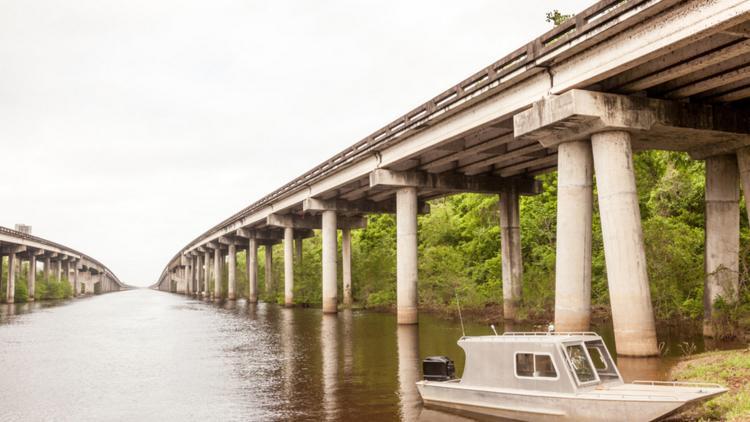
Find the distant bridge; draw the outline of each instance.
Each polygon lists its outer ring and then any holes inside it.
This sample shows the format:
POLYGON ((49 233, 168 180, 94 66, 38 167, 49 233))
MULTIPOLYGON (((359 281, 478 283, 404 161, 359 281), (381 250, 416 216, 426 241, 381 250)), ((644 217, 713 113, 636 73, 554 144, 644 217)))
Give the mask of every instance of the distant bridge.
MULTIPOLYGON (((0 226, 0 257, 8 256, 8 276, 5 283, 6 303, 15 303, 15 287, 16 279, 23 261, 29 261, 29 269, 27 278, 29 301, 35 300, 36 277, 40 260, 41 261, 45 278, 49 280, 55 279, 59 281, 64 278, 68 278, 75 296, 87 293, 100 293, 118 291, 127 288, 109 269, 100 262, 91 257, 66 246, 29 234, 0 226)), ((4 262, 0 259, 0 271, 4 262)))
POLYGON ((693 158, 706 160, 706 335, 711 335, 712 301, 718 296, 732 296, 738 283, 739 217, 739 180, 750 193, 750 117, 747 106, 750 95, 750 0, 603 0, 398 119, 206 231, 179 251, 169 262, 154 287, 222 298, 222 264, 229 259, 228 299, 236 299, 235 260, 237 250, 248 250, 249 301, 257 301, 257 247, 265 245, 267 264, 273 262, 270 246, 283 240, 285 302, 292 305, 294 248, 315 229, 322 229, 323 312, 337 311, 337 229, 342 229, 344 304, 351 302, 350 230, 364 226, 367 213, 395 213, 397 217, 397 289, 398 323, 417 323, 417 216, 427 200, 459 192, 499 193, 505 318, 513 318, 521 292, 522 273, 518 197, 540 192, 534 176, 555 170, 559 171, 555 323, 559 330, 584 331, 590 328, 592 177, 596 175, 611 304, 618 354, 644 356, 658 354, 631 152, 656 149, 688 152, 693 158))

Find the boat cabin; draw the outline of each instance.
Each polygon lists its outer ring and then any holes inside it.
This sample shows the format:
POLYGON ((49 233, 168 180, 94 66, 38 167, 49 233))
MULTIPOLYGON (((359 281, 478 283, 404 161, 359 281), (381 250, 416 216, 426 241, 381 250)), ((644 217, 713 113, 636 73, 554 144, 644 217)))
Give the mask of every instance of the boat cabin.
POLYGON ((465 351, 466 363, 460 384, 473 387, 504 388, 512 388, 560 393, 573 393, 595 388, 603 384, 615 385, 624 384, 620 374, 601 337, 592 332, 574 333, 519 333, 512 332, 497 336, 462 337, 457 344, 465 351))

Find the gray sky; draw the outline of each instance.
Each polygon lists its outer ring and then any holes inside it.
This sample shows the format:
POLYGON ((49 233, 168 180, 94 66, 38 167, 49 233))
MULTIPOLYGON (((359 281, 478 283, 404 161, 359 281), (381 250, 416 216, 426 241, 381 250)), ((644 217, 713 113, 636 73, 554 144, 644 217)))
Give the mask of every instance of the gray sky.
POLYGON ((498 0, 450 1, 236 0, 0 0, 0 225, 31 224, 36 235, 73 247, 102 261, 126 283, 145 286, 154 282, 169 259, 185 244, 221 220, 552 27, 544 13, 554 8, 567 12, 579 12, 593 1, 570 0, 509 2, 498 0))

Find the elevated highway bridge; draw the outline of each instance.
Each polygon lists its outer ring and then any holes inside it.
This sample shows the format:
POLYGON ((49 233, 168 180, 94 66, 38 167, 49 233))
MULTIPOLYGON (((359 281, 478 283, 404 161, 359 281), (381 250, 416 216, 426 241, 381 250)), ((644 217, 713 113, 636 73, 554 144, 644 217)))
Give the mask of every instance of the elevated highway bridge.
POLYGON ((119 280, 117 276, 98 260, 71 248, 21 231, 0 227, 0 273, 2 273, 3 257, 8 257, 7 277, 4 284, 6 303, 15 303, 15 291, 16 279, 24 261, 28 261, 28 299, 34 302, 38 263, 42 263, 44 278, 48 280, 61 280, 66 279, 70 282, 75 297, 87 293, 102 293, 122 290, 128 287, 119 280))
POLYGON ((293 305, 293 248, 314 229, 322 229, 323 311, 331 314, 337 311, 337 230, 342 230, 344 304, 351 302, 350 230, 365 226, 367 213, 395 213, 397 217, 397 261, 398 323, 417 323, 417 213, 428 211, 425 201, 459 192, 499 193, 505 318, 513 318, 521 292, 522 272, 518 196, 537 194, 541 188, 534 176, 558 170, 558 211, 555 319, 559 331, 587 331, 590 317, 592 185, 596 175, 611 304, 618 354, 645 357, 658 353, 632 161, 633 151, 654 150, 686 151, 693 159, 706 160, 706 335, 711 335, 712 302, 717 296, 730 296, 738 281, 739 219, 739 186, 750 190, 750 117, 747 100, 750 95, 750 0, 603 0, 385 126, 206 231, 175 253, 153 287, 235 300, 236 253, 248 250, 249 301, 257 301, 257 247, 265 246, 267 264, 273 259, 268 247, 283 240, 285 301, 293 305), (221 291, 221 268, 226 259, 229 266, 228 292, 221 291))

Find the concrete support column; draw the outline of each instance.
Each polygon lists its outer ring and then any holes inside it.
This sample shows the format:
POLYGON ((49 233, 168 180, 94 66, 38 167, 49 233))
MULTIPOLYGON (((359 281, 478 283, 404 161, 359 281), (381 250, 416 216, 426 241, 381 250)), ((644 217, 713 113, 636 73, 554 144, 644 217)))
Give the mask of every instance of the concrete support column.
POLYGON ((621 130, 594 134, 591 140, 597 183, 601 222, 615 338, 617 351, 620 355, 641 357, 658 355, 655 327, 646 262, 638 199, 636 190, 630 134, 621 130))
POLYGON ((228 285, 227 296, 228 300, 236 300, 237 297, 236 292, 236 247, 233 243, 228 246, 228 285))
POLYGON ((44 277, 46 282, 50 282, 51 268, 51 260, 49 257, 45 257, 44 262, 44 277))
POLYGON ((345 307, 350 308, 352 305, 352 282, 351 259, 351 230, 345 227, 342 231, 342 273, 343 279, 343 303, 345 307))
POLYGON ((196 263, 196 288, 193 295, 199 298, 202 291, 202 286, 203 268, 202 257, 199 255, 195 257, 196 263))
POLYGON ((418 295, 417 291, 418 273, 417 206, 417 188, 413 187, 398 188, 396 195, 397 209, 397 318, 398 324, 418 324, 418 295))
POLYGON ((206 298, 210 297, 209 283, 210 277, 210 252, 207 250, 204 254, 204 282, 203 297, 206 298))
POLYGON ((70 284, 70 261, 69 259, 62 262, 62 268, 63 278, 67 279, 70 284))
POLYGON ((36 282, 37 260, 36 255, 32 252, 29 257, 29 272, 27 280, 28 284, 28 301, 35 301, 35 286, 36 282))
POLYGON ((294 261, 294 253, 293 249, 294 245, 293 232, 293 227, 284 227, 284 276, 285 306, 289 307, 293 305, 294 268, 293 259, 294 261))
POLYGON ((561 332, 589 331, 590 326, 591 296, 592 234, 593 174, 593 161, 590 141, 577 141, 560 144, 558 148, 558 182, 556 263, 555 306, 555 328, 561 332))
POLYGON ((62 261, 57 260, 59 261, 55 261, 54 265, 55 267, 55 275, 56 281, 60 282, 62 279, 62 261))
POLYGON ((273 275, 273 249, 272 245, 268 244, 264 246, 265 258, 265 285, 266 293, 269 294, 273 291, 274 284, 273 275))
MULTIPOLYGON (((706 173, 705 212, 705 259, 704 312, 703 332, 705 336, 713 337, 715 333, 712 314, 715 301, 720 297, 730 304, 738 299, 739 279, 739 214, 738 161, 736 155, 722 155, 707 158, 705 169, 706 173)), ((747 162, 742 162, 746 172, 747 162)), ((740 161, 746 161, 744 155, 740 161)))
POLYGON ((522 288, 523 268, 521 250, 519 206, 519 196, 515 186, 508 186, 500 196, 499 204, 500 214, 502 281, 503 285, 503 315, 506 320, 515 320, 518 303, 521 298, 522 288))
POLYGON ((322 212, 322 291, 323 313, 337 313, 337 264, 336 260, 337 252, 337 219, 336 212, 328 210, 322 212))
POLYGON ((16 269, 17 271, 18 261, 16 253, 10 253, 8 257, 8 277, 6 287, 6 303, 10 304, 14 303, 15 283, 16 269))
POLYGON ((73 295, 74 297, 79 295, 80 294, 79 273, 78 264, 77 262, 73 262, 73 288, 74 290, 73 295))
POLYGON ((188 297, 191 293, 192 287, 192 275, 193 271, 192 262, 192 258, 188 257, 186 260, 185 272, 186 270, 185 279, 185 293, 188 297))
POLYGON ((222 271, 223 257, 220 249, 216 248, 214 251, 214 299, 218 301, 222 299, 222 293, 221 289, 223 280, 222 279, 222 271))
POLYGON ((257 303, 258 299, 257 270, 258 272, 257 251, 257 243, 256 239, 252 238, 248 240, 248 246, 246 258, 246 265, 248 284, 248 301, 251 303, 257 303))

